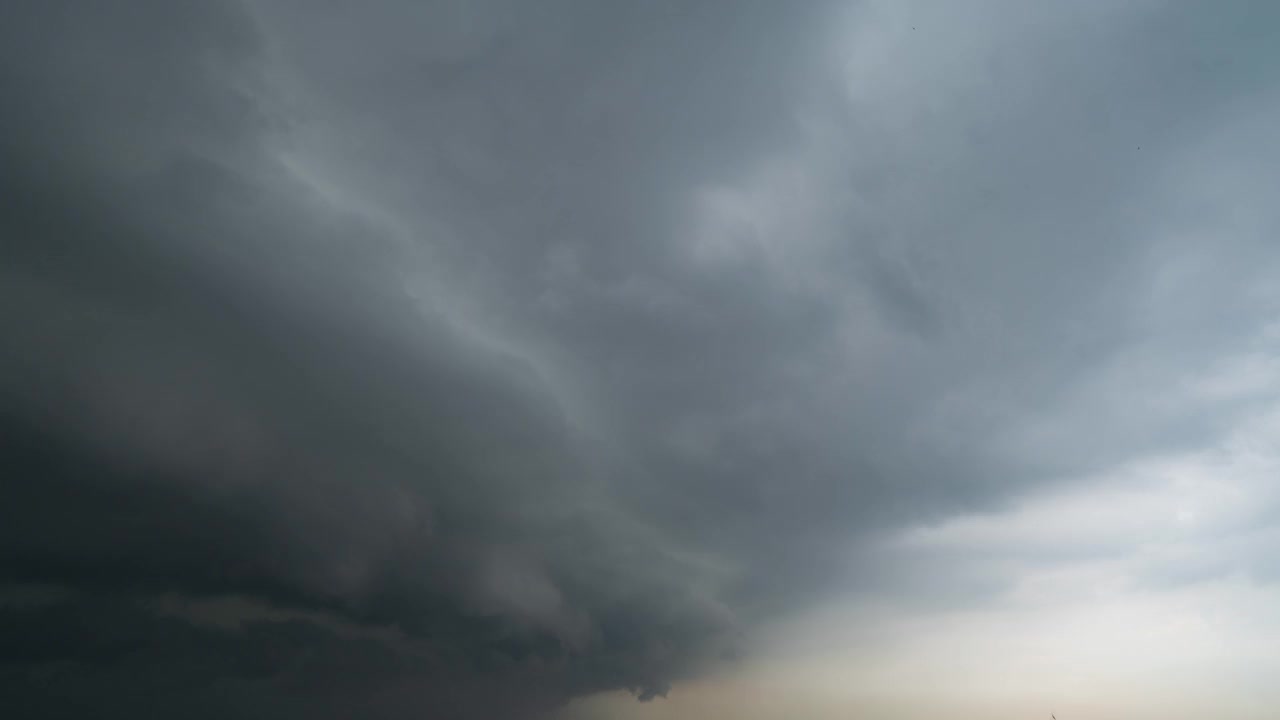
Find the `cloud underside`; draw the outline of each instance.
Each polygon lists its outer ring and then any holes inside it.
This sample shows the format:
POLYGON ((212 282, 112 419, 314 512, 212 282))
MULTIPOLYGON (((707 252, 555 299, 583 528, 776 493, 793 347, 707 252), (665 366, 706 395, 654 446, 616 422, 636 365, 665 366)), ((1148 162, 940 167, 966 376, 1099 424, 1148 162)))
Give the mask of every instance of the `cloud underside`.
MULTIPOLYGON (((118 5, 61 0, 11 3, 0 15, 0 334, 0 692, 23 717, 533 717, 578 696, 624 688, 644 700, 735 656, 755 627, 839 592, 911 592, 902 555, 872 551, 884 537, 1146 457, 1209 447, 1270 398, 1275 222, 1257 187, 1275 176, 1263 21, 1236 7, 1211 16, 1161 5, 899 7, 893 4, 644 3, 627 8, 575 3, 253 3, 139 0, 118 5)), ((909 537, 963 550, 975 531, 962 524, 909 537)), ((960 582, 926 590, 938 604, 972 599, 960 582)))

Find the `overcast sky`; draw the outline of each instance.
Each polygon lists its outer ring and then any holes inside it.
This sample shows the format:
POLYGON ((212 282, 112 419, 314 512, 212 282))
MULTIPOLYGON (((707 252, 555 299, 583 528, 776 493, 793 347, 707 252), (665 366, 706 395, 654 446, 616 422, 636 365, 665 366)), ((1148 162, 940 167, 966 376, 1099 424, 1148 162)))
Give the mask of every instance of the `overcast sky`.
POLYGON ((1050 0, 641 0, 9 0, 0 9, 0 715, 24 718, 586 720, 1037 718, 1124 720, 1273 717, 1280 695, 1280 85, 1280 5, 1264 1, 1050 0))

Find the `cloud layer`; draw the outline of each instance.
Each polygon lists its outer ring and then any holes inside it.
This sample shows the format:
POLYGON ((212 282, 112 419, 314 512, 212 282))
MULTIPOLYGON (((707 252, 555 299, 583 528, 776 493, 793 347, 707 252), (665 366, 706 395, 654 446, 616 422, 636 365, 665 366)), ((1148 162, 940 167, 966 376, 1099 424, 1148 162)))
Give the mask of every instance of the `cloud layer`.
MULTIPOLYGON (((1024 577, 1000 569, 1133 547, 1127 527, 1163 515, 1117 478, 1167 457, 1200 458, 1242 438, 1275 399, 1276 217, 1266 197, 1276 178, 1274 12, 1241 3, 1210 9, 1166 3, 741 3, 299 2, 13 2, 0 13, 0 223, 0 445, 0 692, 28 717, 531 717, 588 694, 621 689, 646 700, 739 656, 767 624, 841 597, 888 597, 935 608, 994 602, 1024 577), (1075 519, 1103 524, 1081 543, 1075 519)), ((1156 584, 1219 572, 1224 552, 1269 553, 1264 530, 1168 545, 1134 571, 1156 584)), ((1257 509, 1221 522, 1269 528, 1275 500, 1257 480, 1232 501, 1197 483, 1174 515, 1217 502, 1257 509)))

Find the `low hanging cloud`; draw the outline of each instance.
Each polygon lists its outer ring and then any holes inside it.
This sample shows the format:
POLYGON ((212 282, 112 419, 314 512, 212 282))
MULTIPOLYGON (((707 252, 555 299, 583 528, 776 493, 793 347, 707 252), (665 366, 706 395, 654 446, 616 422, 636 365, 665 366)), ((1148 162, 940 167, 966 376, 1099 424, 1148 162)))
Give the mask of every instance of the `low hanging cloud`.
MULTIPOLYGON (((1270 383, 1264 363, 1278 260, 1250 178, 1275 179, 1261 118, 1274 114, 1256 43, 1223 57, 1213 38, 1266 24, 1240 8, 1209 15, 1159 3, 917 5, 890 3, 467 3, 142 0, 120 3, 14 2, 0 12, 0 225, 0 451, 0 692, 22 717, 535 717, 580 696, 622 689, 645 701, 738 657, 756 629, 838 592, 915 594, 930 561, 884 548, 885 536, 962 550, 986 531, 949 518, 1006 504, 1146 455, 1200 448, 1230 434, 1270 383), (1254 369, 1261 386, 1218 383, 1254 369), (1212 233, 1227 251, 1209 251, 1197 238, 1212 233)), ((941 605, 998 592, 943 573, 927 594, 941 605)))
POLYGON ((6 604, 6 696, 33 717, 89 710, 126 718, 141 712, 321 716, 402 716, 431 707, 438 717, 525 716, 579 693, 623 686, 650 698, 715 650, 730 623, 714 600, 691 589, 692 568, 641 525, 607 506, 554 397, 525 361, 485 346, 406 292, 397 265, 404 259, 386 230, 317 196, 266 151, 274 110, 262 95, 259 30, 244 9, 224 4, 134 4, 127 8, 55 3, 6 10, 6 90, 21 110, 7 122, 4 279, 5 497, 0 536, 6 579, 29 603, 6 604), (226 622, 208 626, 183 608, 229 597, 226 622))

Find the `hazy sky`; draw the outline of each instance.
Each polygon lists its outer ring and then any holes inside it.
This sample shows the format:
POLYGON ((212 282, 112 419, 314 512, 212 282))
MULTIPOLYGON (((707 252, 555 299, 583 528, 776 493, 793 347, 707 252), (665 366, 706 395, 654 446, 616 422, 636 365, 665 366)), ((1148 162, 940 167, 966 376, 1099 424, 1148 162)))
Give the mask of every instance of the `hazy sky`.
POLYGON ((22 718, 585 720, 1036 718, 1119 720, 1274 717, 1280 693, 1280 175, 1280 4, 1265 1, 779 0, 10 0, 0 5, 0 715, 22 718))

